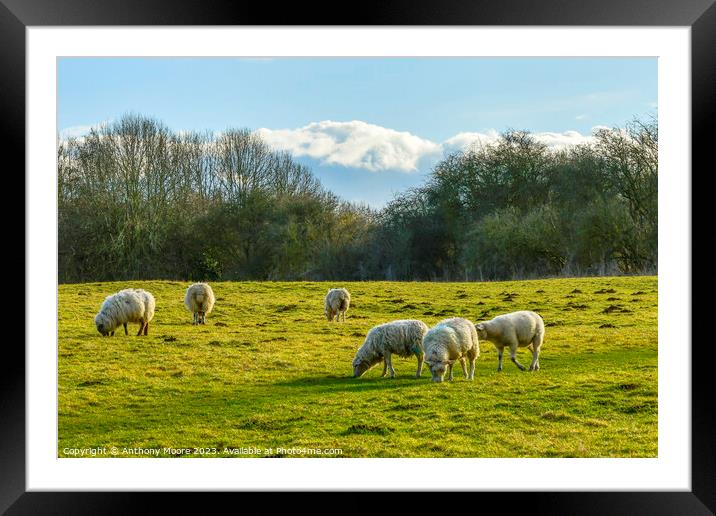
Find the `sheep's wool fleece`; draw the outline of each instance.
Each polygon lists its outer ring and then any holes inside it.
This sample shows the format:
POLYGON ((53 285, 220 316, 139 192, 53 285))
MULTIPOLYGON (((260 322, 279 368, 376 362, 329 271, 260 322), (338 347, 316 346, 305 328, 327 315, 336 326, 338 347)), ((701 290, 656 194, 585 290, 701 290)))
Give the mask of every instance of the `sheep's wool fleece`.
POLYGON ((347 309, 350 302, 350 293, 344 288, 340 288, 338 289, 331 289, 327 294, 325 298, 325 303, 326 309, 330 309, 336 312, 342 309, 347 309))
POLYGON ((452 318, 441 321, 427 332, 423 341, 423 345, 426 355, 425 359, 429 362, 439 362, 449 360, 453 360, 462 357, 466 352, 474 347, 479 357, 479 350, 478 337, 474 326, 469 320, 461 318, 452 318))
POLYGON ((211 286, 206 283, 196 283, 187 288, 185 299, 185 305, 188 310, 192 312, 196 312, 201 311, 206 313, 210 313, 215 303, 215 297, 211 286))
POLYGON ((118 327, 126 323, 134 323, 149 322, 153 318, 155 310, 155 300, 152 294, 142 289, 124 289, 106 298, 95 318, 95 323, 102 323, 106 327, 113 329, 118 327))
POLYGON ((361 360, 367 362, 372 362, 378 358, 382 358, 387 351, 402 357, 407 357, 422 351, 422 339, 429 329, 426 324, 418 320, 398 320, 376 326, 369 331, 363 344, 356 354, 354 362, 361 360))
POLYGON ((534 311, 518 311, 511 313, 500 315, 485 323, 483 323, 487 332, 486 340, 491 340, 497 343, 508 342, 513 339, 516 339, 520 346, 525 346, 530 344, 536 335, 544 335, 545 331, 544 323, 542 317, 534 311))

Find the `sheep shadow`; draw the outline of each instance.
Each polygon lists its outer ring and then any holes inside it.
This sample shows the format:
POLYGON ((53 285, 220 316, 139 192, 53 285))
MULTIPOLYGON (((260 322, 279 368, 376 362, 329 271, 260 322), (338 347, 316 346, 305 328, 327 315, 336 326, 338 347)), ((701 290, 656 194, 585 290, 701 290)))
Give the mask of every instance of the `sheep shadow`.
POLYGON ((416 378, 412 375, 398 376, 392 379, 388 377, 382 378, 378 377, 360 378, 355 378, 350 375, 343 376, 329 375, 298 378, 290 380, 275 382, 273 385, 277 387, 300 388, 317 388, 322 391, 350 391, 357 392, 371 390, 384 390, 413 385, 417 382, 430 382, 430 375, 423 374, 420 378, 416 378))

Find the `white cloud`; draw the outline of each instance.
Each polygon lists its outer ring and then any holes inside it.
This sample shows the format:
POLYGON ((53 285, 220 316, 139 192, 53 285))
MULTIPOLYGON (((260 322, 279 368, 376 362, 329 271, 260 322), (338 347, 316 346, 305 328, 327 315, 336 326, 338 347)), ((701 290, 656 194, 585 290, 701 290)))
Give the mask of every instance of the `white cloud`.
MULTIPOLYGON (((306 156, 317 160, 321 163, 377 171, 389 170, 407 172, 417 171, 419 162, 425 158, 431 161, 438 159, 442 154, 466 149, 474 145, 491 145, 499 139, 499 132, 493 129, 483 132, 461 132, 441 143, 437 143, 406 132, 402 132, 361 121, 340 122, 330 121, 313 122, 301 128, 274 130, 263 128, 256 131, 272 148, 287 151, 296 156, 306 156)), ((551 148, 560 148, 592 142, 595 137, 574 131, 531 133, 534 138, 551 148)))
MULTIPOLYGON (((501 134, 493 129, 482 132, 461 132, 439 143, 412 134, 356 120, 343 123, 327 120, 312 123, 300 128, 275 130, 263 128, 256 131, 269 146, 276 150, 285 150, 296 156, 310 157, 322 164, 343 166, 376 172, 383 171, 416 172, 428 168, 447 153, 464 150, 474 145, 489 145, 497 142, 501 134)), ((551 148, 560 148, 594 141, 594 137, 574 131, 531 133, 534 138, 551 148)), ((81 139, 94 128, 98 129, 112 120, 108 120, 92 125, 71 126, 59 132, 61 142, 73 137, 81 139)), ((215 131, 213 137, 219 137, 223 132, 215 131)), ((594 126, 592 132, 606 127, 594 126)))
POLYGON ((575 131, 567 131, 560 133, 550 132, 532 133, 536 140, 543 143, 549 147, 554 148, 562 148, 582 144, 591 143, 595 139, 591 136, 587 136, 575 131))
POLYGON ((580 114, 574 117, 576 118, 574 119, 579 120, 583 120, 587 118, 587 115, 585 114, 580 114))
MULTIPOLYGON (((443 144, 443 149, 447 152, 458 150, 464 150, 474 145, 487 145, 495 143, 499 138, 499 134, 495 129, 482 133, 464 132, 456 135, 447 140, 443 144)), ((551 148, 564 148, 569 146, 593 142, 595 138, 591 135, 587 136, 575 131, 566 131, 561 133, 553 132, 541 132, 531 133, 533 138, 551 148)), ((593 128, 595 130, 601 126, 593 128)))
POLYGON ((86 136, 93 129, 99 129, 103 126, 110 123, 113 120, 106 120, 96 124, 71 126, 64 129, 60 130, 59 135, 60 140, 65 140, 71 138, 80 138, 86 136))
POLYGON ((499 138, 499 134, 495 129, 485 132, 487 133, 467 132, 461 132, 445 141, 442 145, 444 153, 464 150, 474 145, 479 146, 494 144, 499 138))
POLYGON ((288 151, 297 156, 307 156, 326 164, 365 169, 370 171, 395 170, 406 172, 416 171, 419 160, 431 154, 439 154, 442 150, 441 145, 406 132, 402 132, 360 121, 336 122, 331 120, 311 123, 301 128, 274 130, 263 128, 257 131, 268 144, 274 148, 288 151))

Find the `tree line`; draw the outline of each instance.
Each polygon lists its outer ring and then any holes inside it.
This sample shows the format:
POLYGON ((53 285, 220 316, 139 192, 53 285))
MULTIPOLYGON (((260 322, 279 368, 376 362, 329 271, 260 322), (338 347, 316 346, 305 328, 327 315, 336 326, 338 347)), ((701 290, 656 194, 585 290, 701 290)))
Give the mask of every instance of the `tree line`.
POLYGON ((425 184, 398 195, 381 210, 343 201, 322 186, 311 170, 283 152, 274 151, 255 133, 244 128, 220 133, 174 132, 155 119, 137 115, 127 115, 80 138, 61 140, 58 146, 58 265, 60 283, 133 279, 232 280, 487 280, 552 276, 656 273, 657 261, 657 211, 658 133, 656 119, 635 120, 623 128, 598 130, 592 143, 556 150, 548 147, 525 131, 504 131, 496 142, 448 154, 434 166, 425 184))

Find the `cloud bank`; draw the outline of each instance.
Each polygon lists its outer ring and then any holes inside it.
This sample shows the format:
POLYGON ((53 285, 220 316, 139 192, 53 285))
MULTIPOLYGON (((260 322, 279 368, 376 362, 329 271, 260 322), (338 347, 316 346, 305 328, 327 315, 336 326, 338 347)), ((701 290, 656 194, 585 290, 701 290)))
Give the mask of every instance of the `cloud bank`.
POLYGON ((329 121, 321 121, 312 123, 297 129, 272 130, 264 128, 257 131, 264 140, 275 149, 286 150, 297 156, 307 156, 317 160, 324 164, 366 169, 370 171, 393 170, 408 172, 417 170, 418 161, 425 156, 441 152, 441 145, 406 132, 402 132, 360 121, 341 122, 329 121))
MULTIPOLYGON (((464 150, 474 145, 490 145, 499 139, 500 133, 494 129, 483 133, 475 132, 461 132, 442 142, 435 142, 404 131, 399 131, 357 120, 344 122, 326 120, 312 123, 296 129, 274 129, 262 128, 256 131, 271 148, 290 152, 294 156, 310 158, 323 165, 336 165, 348 168, 367 170, 372 172, 393 171, 408 173, 419 171, 420 166, 434 163, 447 153, 464 150)), ((574 131, 531 133, 534 138, 551 148, 564 148, 593 141, 595 137, 574 131)), ((60 132, 60 139, 64 140, 70 137, 82 138, 93 128, 98 128, 111 121, 105 121, 98 124, 68 127, 60 132)), ((604 127, 595 125, 593 131, 604 127)))
MULTIPOLYGON (((389 170, 405 172, 413 172, 418 170, 418 163, 425 158, 435 160, 445 153, 466 149, 473 145, 488 145, 497 141, 500 135, 495 129, 484 133, 462 132, 440 143, 425 139, 407 132, 402 132, 361 121, 340 122, 332 121, 313 122, 298 129, 282 129, 276 130, 261 128, 257 132, 273 149, 288 151, 296 156, 306 156, 326 165, 340 165, 345 167, 363 169, 375 172, 389 170)), ((575 131, 566 131, 561 133, 551 132, 531 133, 534 138, 551 148, 563 148, 593 141, 593 136, 587 136, 575 131)))
POLYGON ((60 140, 66 140, 70 138, 80 138, 80 139, 89 134, 92 129, 99 130, 104 126, 109 124, 114 120, 110 119, 109 120, 105 120, 96 124, 84 125, 80 125, 68 127, 64 129, 59 132, 59 136, 60 140))

